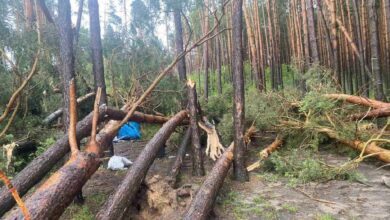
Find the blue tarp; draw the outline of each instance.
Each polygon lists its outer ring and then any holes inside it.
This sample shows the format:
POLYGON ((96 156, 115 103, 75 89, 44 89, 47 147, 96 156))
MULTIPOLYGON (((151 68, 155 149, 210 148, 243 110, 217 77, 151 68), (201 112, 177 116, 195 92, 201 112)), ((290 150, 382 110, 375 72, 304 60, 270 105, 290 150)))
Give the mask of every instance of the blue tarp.
POLYGON ((116 139, 117 140, 137 140, 141 138, 141 127, 139 123, 138 122, 130 121, 123 125, 118 132, 116 139))

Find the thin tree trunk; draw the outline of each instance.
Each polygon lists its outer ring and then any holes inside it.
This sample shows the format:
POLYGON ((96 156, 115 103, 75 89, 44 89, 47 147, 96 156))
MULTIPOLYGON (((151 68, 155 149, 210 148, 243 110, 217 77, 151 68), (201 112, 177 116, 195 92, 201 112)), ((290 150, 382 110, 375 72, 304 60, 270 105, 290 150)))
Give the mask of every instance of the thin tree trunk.
POLYGON ((178 152, 171 170, 169 179, 170 185, 173 188, 177 188, 178 178, 178 176, 180 172, 181 167, 185 158, 185 157, 187 150, 189 144, 190 146, 191 132, 191 128, 189 127, 186 131, 184 136, 181 142, 178 152))
POLYGON ((315 25, 314 12, 313 8, 313 4, 312 0, 306 0, 306 7, 308 22, 309 39, 310 43, 311 53, 312 62, 315 63, 319 64, 319 58, 317 41, 315 25))
POLYGON ((378 38, 378 32, 377 21, 378 21, 376 9, 376 1, 374 0, 368 0, 368 10, 370 25, 370 34, 371 56, 371 67, 373 76, 375 80, 374 84, 375 92, 375 98, 378 100, 382 101, 386 101, 386 98, 383 89, 383 82, 382 75, 380 67, 379 47, 378 38))
MULTIPOLYGON (((204 77, 204 94, 203 94, 206 101, 207 101, 209 94, 209 43, 207 42, 202 46, 204 47, 203 50, 204 77)), ((204 17, 204 33, 207 33, 209 30, 209 8, 208 10, 209 4, 209 0, 205 0, 204 17)))
POLYGON ((255 81, 256 87, 260 92, 263 91, 263 86, 262 79, 258 71, 258 60, 256 47, 254 35, 253 30, 251 26, 251 20, 249 16, 249 8, 247 4, 243 4, 245 5, 243 11, 244 11, 244 15, 249 42, 249 46, 251 61, 251 68, 253 76, 255 81))
POLYGON ((307 70, 310 64, 310 52, 309 43, 308 26, 306 8, 306 0, 301 0, 302 19, 303 21, 303 29, 304 55, 305 58, 304 61, 305 72, 307 70))
MULTIPOLYGON (((182 54, 183 50, 183 34, 181 16, 181 11, 180 9, 177 5, 174 10, 174 14, 175 34, 176 55, 182 54)), ((181 82, 185 83, 187 79, 186 72, 186 68, 185 57, 184 57, 178 62, 177 67, 177 69, 179 74, 179 78, 181 82)))

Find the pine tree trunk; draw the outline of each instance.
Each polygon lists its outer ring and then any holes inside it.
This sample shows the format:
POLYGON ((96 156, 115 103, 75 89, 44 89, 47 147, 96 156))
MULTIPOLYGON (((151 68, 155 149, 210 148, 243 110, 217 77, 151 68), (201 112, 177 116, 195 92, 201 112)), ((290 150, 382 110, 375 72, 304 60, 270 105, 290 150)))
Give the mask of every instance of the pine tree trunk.
MULTIPOLYGON (((175 34, 176 55, 182 54, 183 50, 183 34, 181 16, 181 10, 180 10, 177 5, 174 10, 174 14, 175 34)), ((186 72, 186 68, 185 57, 181 58, 177 65, 178 75, 179 73, 179 78, 181 82, 185 83, 187 79, 186 72)))
MULTIPOLYGON (((207 101, 209 94, 209 43, 210 42, 206 41, 203 46, 204 47, 203 50, 204 78, 204 94, 203 94, 206 101, 207 101)), ((204 33, 207 33, 209 30, 209 9, 206 7, 209 7, 209 0, 205 0, 205 7, 207 8, 204 8, 204 33)))
POLYGON ((256 88, 261 92, 263 89, 263 85, 262 80, 258 71, 258 62, 257 53, 254 35, 253 30, 251 26, 251 20, 249 16, 249 7, 245 4, 243 11, 244 11, 244 15, 249 43, 249 47, 251 60, 251 68, 255 83, 256 84, 256 88))
POLYGON ((371 56, 371 67, 373 76, 375 80, 374 84, 375 96, 376 99, 382 101, 386 101, 386 97, 385 97, 383 89, 383 82, 382 75, 380 67, 380 58, 378 38, 378 33, 377 20, 378 22, 376 7, 376 0, 368 0, 368 5, 369 23, 370 34, 371 56))
POLYGON ((100 104, 107 104, 107 97, 105 80, 104 75, 104 67, 102 50, 101 35, 100 26, 99 9, 98 0, 88 0, 89 15, 90 21, 90 42, 92 53, 92 58, 93 70, 95 90, 96 91, 98 87, 102 89, 100 104))
POLYGON ((317 41, 315 25, 314 13, 312 0, 306 0, 306 7, 308 22, 309 39, 310 43, 311 53, 311 58, 312 58, 311 62, 319 64, 319 58, 317 41))
POLYGON ((243 139, 244 133, 244 121, 245 117, 244 104, 245 106, 243 66, 242 45, 242 0, 237 0, 233 2, 232 27, 233 51, 233 76, 234 98, 233 116, 234 120, 234 153, 235 157, 234 162, 234 174, 236 179, 240 181, 248 181, 249 177, 246 169, 245 160, 245 155, 246 147, 243 139))
POLYGON ((303 21, 303 29, 304 55, 305 58, 304 61, 305 72, 307 70, 310 64, 310 54, 309 41, 308 30, 308 26, 306 8, 306 0, 301 0, 302 19, 303 21))

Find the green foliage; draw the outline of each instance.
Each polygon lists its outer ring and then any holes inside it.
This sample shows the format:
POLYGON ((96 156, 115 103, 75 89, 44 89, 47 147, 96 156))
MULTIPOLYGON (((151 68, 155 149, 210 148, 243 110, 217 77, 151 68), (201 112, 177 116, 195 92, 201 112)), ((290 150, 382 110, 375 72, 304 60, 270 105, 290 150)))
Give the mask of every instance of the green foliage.
POLYGON ((269 159, 265 162, 264 166, 266 170, 271 170, 280 175, 287 178, 289 182, 289 185, 294 186, 297 184, 306 183, 314 181, 326 181, 336 179, 356 181, 361 179, 362 175, 356 171, 352 170, 343 170, 336 167, 332 167, 328 166, 318 158, 317 159, 313 151, 298 149, 293 149, 291 150, 286 150, 282 152, 276 152, 271 155, 269 159))

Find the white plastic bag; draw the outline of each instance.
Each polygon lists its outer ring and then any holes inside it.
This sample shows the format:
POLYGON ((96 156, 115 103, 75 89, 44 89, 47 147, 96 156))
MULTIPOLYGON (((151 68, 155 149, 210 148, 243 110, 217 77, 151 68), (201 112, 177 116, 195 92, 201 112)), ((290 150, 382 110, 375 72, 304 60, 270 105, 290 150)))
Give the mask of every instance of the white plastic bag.
POLYGON ((124 170, 131 165, 132 165, 132 161, 124 157, 114 155, 114 156, 111 157, 108 163, 108 169, 113 170, 124 170))

